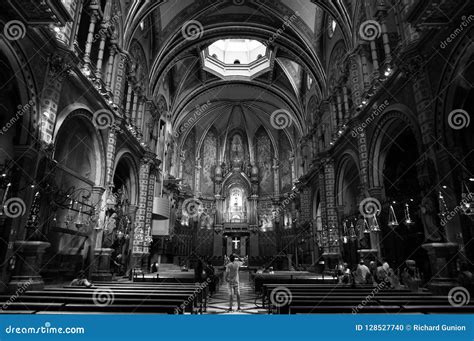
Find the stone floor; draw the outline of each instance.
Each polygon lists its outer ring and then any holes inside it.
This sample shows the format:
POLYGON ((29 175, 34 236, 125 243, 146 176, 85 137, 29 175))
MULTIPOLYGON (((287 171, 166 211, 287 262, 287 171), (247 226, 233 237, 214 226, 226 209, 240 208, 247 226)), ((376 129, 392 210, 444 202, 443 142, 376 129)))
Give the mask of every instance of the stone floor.
POLYGON ((256 299, 253 286, 249 279, 249 275, 248 272, 240 271, 240 282, 241 304, 241 311, 237 312, 237 304, 235 296, 234 298, 233 311, 229 313, 229 298, 227 282, 223 281, 222 282, 218 291, 213 297, 209 298, 208 305, 207 314, 238 314, 242 315, 249 314, 267 314, 266 310, 256 306, 256 302, 258 304, 262 301, 256 299))

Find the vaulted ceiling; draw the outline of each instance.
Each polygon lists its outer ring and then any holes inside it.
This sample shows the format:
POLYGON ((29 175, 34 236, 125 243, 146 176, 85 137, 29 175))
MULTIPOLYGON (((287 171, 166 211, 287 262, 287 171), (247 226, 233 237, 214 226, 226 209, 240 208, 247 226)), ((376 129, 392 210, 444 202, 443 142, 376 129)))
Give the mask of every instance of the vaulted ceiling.
POLYGON ((172 0, 167 1, 151 0, 138 0, 121 3, 128 8, 124 23, 124 47, 127 51, 134 40, 140 41, 146 51, 148 62, 147 68, 149 77, 148 94, 155 98, 165 96, 173 127, 178 127, 195 115, 197 109, 205 107, 204 113, 193 124, 205 127, 213 124, 220 128, 235 113, 245 117, 246 129, 257 129, 261 125, 270 131, 275 128, 270 123, 270 115, 277 110, 290 113, 292 123, 286 132, 294 143, 307 132, 308 124, 306 105, 309 97, 314 95, 321 100, 326 90, 327 78, 327 63, 324 59, 323 46, 328 17, 334 18, 338 25, 343 40, 347 46, 351 45, 350 1, 336 0, 172 0), (225 79, 203 69, 202 51, 219 39, 257 39, 271 50, 270 68, 256 77, 247 79, 237 78, 225 79))

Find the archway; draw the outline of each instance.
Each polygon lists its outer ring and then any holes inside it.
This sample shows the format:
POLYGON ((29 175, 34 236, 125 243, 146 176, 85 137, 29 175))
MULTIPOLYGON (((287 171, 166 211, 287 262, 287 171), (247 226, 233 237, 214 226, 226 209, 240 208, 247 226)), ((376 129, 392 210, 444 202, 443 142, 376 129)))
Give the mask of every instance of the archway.
POLYGON ((345 155, 340 162, 336 186, 337 194, 337 206, 341 220, 342 229, 341 234, 343 238, 342 242, 342 254, 344 261, 351 265, 357 264, 358 259, 358 250, 371 248, 371 243, 370 236, 361 223, 362 222, 359 210, 359 204, 361 200, 361 185, 357 158, 355 154, 351 153, 345 155))
POLYGON ((425 251, 420 247, 425 240, 419 208, 422 203, 422 190, 420 186, 420 178, 418 172, 418 163, 420 159, 420 134, 414 127, 411 115, 396 111, 384 113, 385 120, 378 123, 377 130, 381 132, 374 138, 372 160, 373 160, 372 177, 373 183, 378 185, 381 190, 381 211, 378 217, 381 231, 381 245, 383 258, 394 268, 398 268, 408 259, 414 259, 424 274, 429 274, 429 266, 423 267, 429 264, 425 251), (391 205, 398 221, 398 226, 389 226, 389 215, 391 205), (411 223, 406 219, 410 217, 411 223))
MULTIPOLYGON (((60 277, 69 278, 76 276, 79 270, 89 270, 92 262, 94 243, 94 236, 93 231, 96 226, 95 215, 100 211, 99 198, 95 196, 94 188, 102 185, 105 172, 104 161, 101 141, 89 119, 92 115, 89 111, 81 109, 69 113, 58 129, 54 139, 55 150, 54 159, 57 163, 53 181, 59 190, 53 207, 57 207, 45 233, 51 246, 47 251, 44 262, 47 266, 42 274, 46 274, 50 270, 61 269, 60 277)), ((40 169, 37 174, 45 174, 45 170, 40 169)))
POLYGON ((113 249, 111 257, 113 261, 114 267, 113 271, 119 274, 124 274, 128 267, 130 259, 131 249, 131 242, 133 234, 133 224, 137 207, 136 204, 138 199, 136 195, 137 191, 136 169, 131 155, 127 153, 120 155, 115 168, 113 182, 112 198, 107 198, 107 202, 111 203, 106 212, 102 242, 102 247, 113 249))

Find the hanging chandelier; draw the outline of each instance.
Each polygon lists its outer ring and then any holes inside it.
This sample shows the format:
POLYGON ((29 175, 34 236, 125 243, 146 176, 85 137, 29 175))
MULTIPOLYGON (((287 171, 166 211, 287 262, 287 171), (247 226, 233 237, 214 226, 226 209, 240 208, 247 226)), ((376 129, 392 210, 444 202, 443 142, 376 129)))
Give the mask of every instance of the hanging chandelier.
POLYGON ((462 208, 463 214, 469 216, 474 215, 474 193, 470 191, 466 183, 467 182, 463 182, 462 195, 462 208))
POLYGON ((370 229, 369 224, 366 217, 365 219, 364 217, 364 229, 363 233, 367 233, 366 234, 370 233, 370 229))
POLYGON ((388 226, 392 228, 394 228, 398 226, 399 225, 394 209, 392 205, 390 205, 389 210, 388 226))
POLYGON ((380 232, 380 228, 378 223, 377 218, 376 216, 379 211, 377 209, 374 213, 372 218, 371 218, 370 231, 373 232, 380 232))
POLYGON ((404 221, 405 225, 410 226, 414 225, 415 223, 411 218, 409 210, 409 205, 407 202, 405 205, 405 217, 404 221))

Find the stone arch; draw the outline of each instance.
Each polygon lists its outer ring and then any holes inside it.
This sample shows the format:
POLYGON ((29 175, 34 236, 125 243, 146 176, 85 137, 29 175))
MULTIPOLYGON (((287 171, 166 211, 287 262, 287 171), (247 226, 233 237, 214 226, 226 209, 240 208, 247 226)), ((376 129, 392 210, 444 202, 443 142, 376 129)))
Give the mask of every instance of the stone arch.
POLYGON ((385 162, 386 154, 388 150, 384 149, 388 138, 396 136, 406 129, 410 129, 415 137, 419 154, 422 154, 422 141, 421 132, 415 114, 409 108, 402 104, 395 104, 386 108, 372 124, 374 133, 371 138, 367 143, 370 149, 368 152, 368 164, 372 166, 368 170, 369 188, 381 188, 383 184, 381 171, 385 162))
POLYGON ((336 202, 339 207, 344 210, 344 215, 354 214, 358 206, 358 201, 360 194, 361 176, 360 178, 359 160, 357 155, 354 151, 350 150, 344 153, 336 168, 337 169, 336 176, 335 190, 336 196, 336 202))
POLYGON ((139 188, 139 181, 138 176, 139 172, 138 167, 134 158, 130 150, 126 148, 119 150, 116 156, 115 161, 113 172, 115 178, 119 164, 127 167, 129 171, 129 176, 130 198, 130 204, 134 205, 138 205, 139 195, 138 196, 139 188))
MULTIPOLYGON (((59 115, 62 119, 56 124, 53 140, 55 147, 54 158, 61 163, 65 162, 67 167, 70 158, 68 156, 72 151, 77 150, 74 153, 74 158, 83 161, 88 160, 91 162, 90 167, 91 176, 89 178, 95 186, 99 186, 104 185, 106 168, 105 165, 105 156, 104 145, 102 139, 91 122, 92 114, 90 111, 83 108, 76 107, 74 110, 67 112, 68 107, 59 115), (82 160, 78 155, 78 151, 84 154, 82 160), (87 155, 87 149, 90 149, 90 155, 87 155), (91 144, 86 146, 86 142, 91 144)), ((88 170, 80 167, 88 167, 80 162, 76 162, 77 169, 70 169, 77 172, 79 170, 87 172, 81 175, 86 175, 88 170)), ((74 166, 72 163, 68 165, 74 166)))

